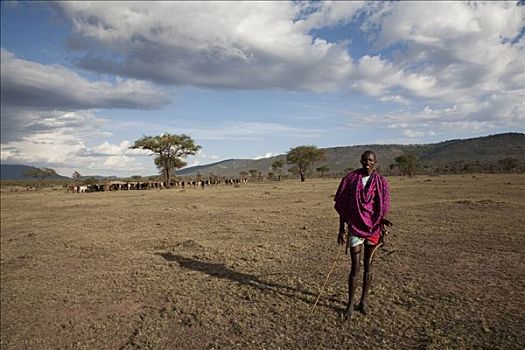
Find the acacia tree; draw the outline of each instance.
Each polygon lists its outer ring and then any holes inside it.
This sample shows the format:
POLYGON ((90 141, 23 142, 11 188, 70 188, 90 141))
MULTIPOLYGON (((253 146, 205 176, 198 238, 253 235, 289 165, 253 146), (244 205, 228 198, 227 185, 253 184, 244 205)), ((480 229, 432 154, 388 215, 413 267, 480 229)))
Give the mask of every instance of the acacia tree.
POLYGON ((316 147, 312 145, 307 145, 305 146, 300 146, 290 149, 286 156, 286 161, 289 163, 295 164, 296 167, 300 176, 301 182, 305 182, 306 173, 310 165, 315 162, 321 160, 325 158, 325 151, 316 147))
POLYGON ((321 173, 321 175, 324 181, 324 177, 325 173, 329 171, 331 169, 325 165, 326 166, 323 166, 316 168, 316 171, 321 173))
POLYGON ((73 185, 79 185, 81 182, 82 175, 76 170, 72 173, 73 185))
POLYGON ((142 149, 151 151, 156 156, 154 163, 164 176, 167 188, 170 188, 171 170, 180 168, 186 165, 186 162, 182 160, 189 155, 195 154, 201 147, 195 144, 191 137, 183 134, 179 135, 165 133, 158 136, 144 136, 129 147, 132 149, 142 149))
POLYGON ((278 181, 281 181, 281 179, 284 163, 285 165, 285 161, 281 159, 279 160, 277 160, 272 163, 272 168, 273 172, 277 175, 278 179, 278 181))
POLYGON ((395 158, 395 161, 397 165, 400 169, 402 171, 403 175, 407 175, 411 177, 418 166, 418 158, 413 154, 405 154, 395 158))
POLYGON ((249 172, 251 177, 253 181, 257 180, 257 178, 258 170, 256 169, 251 169, 247 172, 249 172))

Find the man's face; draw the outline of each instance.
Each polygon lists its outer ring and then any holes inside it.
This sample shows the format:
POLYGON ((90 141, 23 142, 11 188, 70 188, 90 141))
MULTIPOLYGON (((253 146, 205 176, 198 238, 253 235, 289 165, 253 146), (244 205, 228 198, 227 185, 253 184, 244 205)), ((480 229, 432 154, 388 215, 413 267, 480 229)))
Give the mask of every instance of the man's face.
POLYGON ((361 159, 360 163, 361 161, 362 168, 367 175, 369 175, 373 172, 376 161, 374 154, 369 153, 371 154, 366 154, 362 155, 361 159))

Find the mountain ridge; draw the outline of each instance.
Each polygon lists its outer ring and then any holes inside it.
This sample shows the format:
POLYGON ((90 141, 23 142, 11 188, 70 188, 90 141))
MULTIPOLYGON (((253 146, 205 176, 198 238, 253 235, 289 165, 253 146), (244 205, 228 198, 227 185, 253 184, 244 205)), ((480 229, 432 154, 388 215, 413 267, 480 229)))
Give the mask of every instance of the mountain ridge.
MULTIPOLYGON (((378 164, 381 169, 386 169, 395 162, 395 158, 404 154, 411 153, 417 156, 421 165, 432 168, 452 166, 477 166, 481 164, 493 164, 505 158, 515 158, 521 166, 525 168, 525 134, 516 132, 504 133, 465 139, 455 139, 426 144, 373 144, 322 148, 326 151, 326 159, 315 163, 310 167, 310 171, 314 171, 316 167, 325 166, 330 168, 330 173, 339 173, 351 168, 359 167, 360 154, 366 150, 372 150, 377 153, 378 164)), ((228 159, 209 164, 193 166, 175 171, 175 176, 193 176, 199 174, 203 176, 239 176, 240 172, 255 169, 265 175, 272 170, 272 163, 277 160, 286 160, 286 155, 282 154, 273 157, 258 159, 228 159)), ((36 168, 32 166, 13 164, 1 164, 0 178, 4 180, 9 179, 30 179, 22 174, 27 170, 36 168)), ((82 178, 118 178, 115 176, 85 176, 82 178)), ((283 169, 283 173, 292 166, 286 163, 283 169)), ((58 175, 62 179, 69 179, 69 177, 58 175)))
MULTIPOLYGON (((466 164, 474 163, 495 162, 501 159, 509 157, 516 158, 520 163, 525 163, 525 134, 513 132, 464 139, 455 139, 426 144, 373 144, 349 146, 340 146, 324 148, 326 155, 326 159, 315 163, 312 168, 319 167, 325 165, 329 167, 331 172, 343 172, 347 169, 359 167, 360 154, 366 150, 372 150, 377 154, 379 166, 385 169, 395 162, 394 158, 407 153, 412 153, 418 157, 421 165, 431 167, 445 166, 454 163, 462 162, 466 164)), ((254 169, 260 171, 264 174, 272 171, 271 164, 276 160, 285 160, 286 154, 260 159, 231 159, 209 164, 186 168, 176 171, 176 176, 192 176, 198 173, 204 176, 212 174, 219 176, 238 176, 239 172, 254 169)), ((286 170, 290 165, 285 165, 286 170)))

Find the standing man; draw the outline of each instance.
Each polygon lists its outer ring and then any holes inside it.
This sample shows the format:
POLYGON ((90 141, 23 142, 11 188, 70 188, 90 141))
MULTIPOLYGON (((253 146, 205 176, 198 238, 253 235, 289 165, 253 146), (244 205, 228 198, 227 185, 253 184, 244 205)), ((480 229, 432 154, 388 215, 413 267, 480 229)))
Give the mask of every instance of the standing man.
POLYGON ((375 171, 376 157, 375 153, 371 151, 365 151, 361 156, 360 162, 363 167, 347 174, 342 180, 336 193, 334 206, 340 217, 339 233, 337 239, 338 245, 347 243, 350 247, 351 259, 351 269, 348 282, 349 294, 348 304, 343 316, 345 320, 350 320, 354 309, 354 297, 360 265, 361 250, 364 251, 364 270, 362 294, 360 302, 356 308, 364 314, 368 314, 367 298, 372 278, 372 261, 373 255, 381 240, 384 226, 390 226, 391 222, 385 218, 390 208, 390 196, 387 181, 375 171), (345 237, 345 223, 348 228, 348 238, 345 237))

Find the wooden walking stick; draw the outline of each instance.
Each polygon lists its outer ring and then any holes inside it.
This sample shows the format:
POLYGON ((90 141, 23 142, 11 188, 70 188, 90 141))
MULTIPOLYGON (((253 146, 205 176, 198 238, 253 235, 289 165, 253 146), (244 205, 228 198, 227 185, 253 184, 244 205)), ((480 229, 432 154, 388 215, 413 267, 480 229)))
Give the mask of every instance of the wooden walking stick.
POLYGON ((338 259, 340 255, 342 249, 342 245, 340 245, 330 270, 326 277, 318 296, 311 310, 310 314, 313 315, 315 311, 317 305, 328 282, 329 278, 335 267, 338 259))

